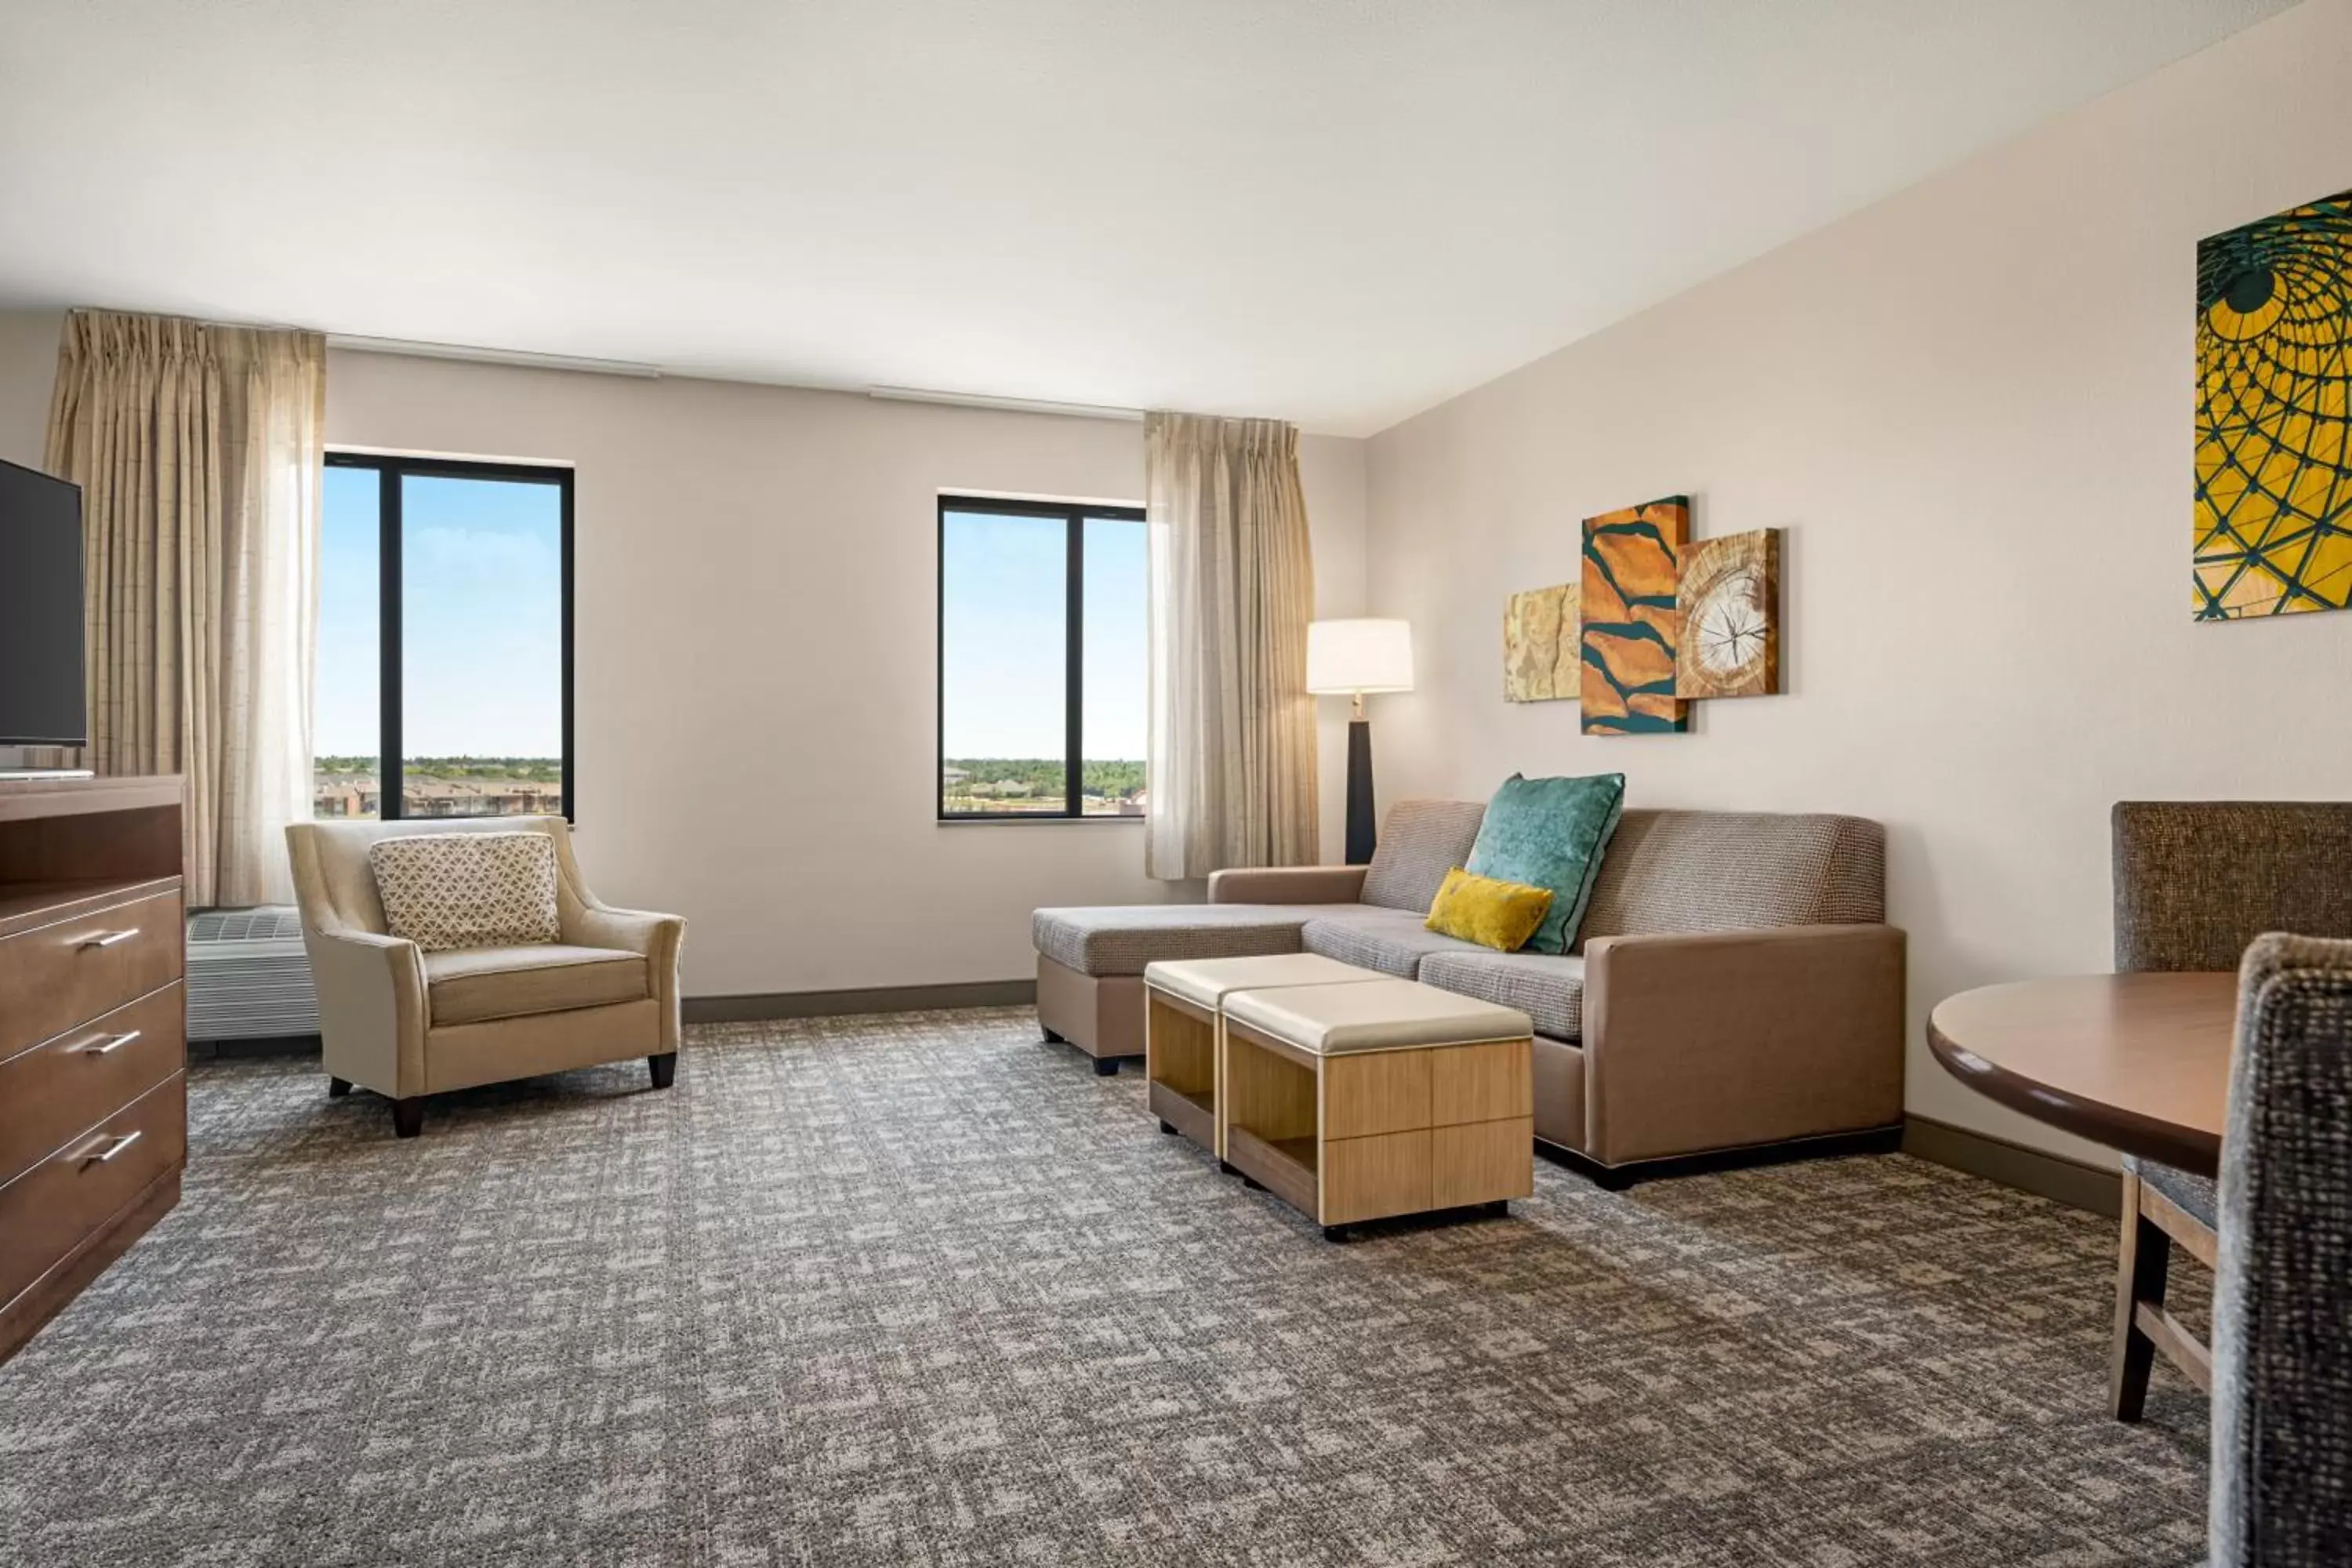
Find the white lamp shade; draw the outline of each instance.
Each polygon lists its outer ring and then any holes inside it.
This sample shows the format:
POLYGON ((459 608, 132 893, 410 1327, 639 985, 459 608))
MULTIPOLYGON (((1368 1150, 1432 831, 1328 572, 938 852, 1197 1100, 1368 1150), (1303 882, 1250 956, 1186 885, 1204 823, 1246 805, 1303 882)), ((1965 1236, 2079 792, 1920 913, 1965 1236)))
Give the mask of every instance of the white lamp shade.
POLYGON ((1410 625, 1401 619, 1344 619, 1314 621, 1308 627, 1306 689, 1314 694, 1349 694, 1410 691, 1414 689, 1410 625))

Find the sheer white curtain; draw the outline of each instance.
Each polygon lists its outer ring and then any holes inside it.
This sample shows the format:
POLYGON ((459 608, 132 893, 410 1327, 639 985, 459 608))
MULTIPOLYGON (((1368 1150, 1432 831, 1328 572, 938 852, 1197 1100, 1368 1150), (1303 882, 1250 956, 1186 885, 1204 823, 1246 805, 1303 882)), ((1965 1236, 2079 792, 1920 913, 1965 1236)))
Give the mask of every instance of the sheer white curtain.
POLYGON ((1305 645, 1314 602, 1311 551, 1294 426, 1279 422, 1156 413, 1147 418, 1147 516, 1150 552, 1150 695, 1146 873, 1160 879, 1195 879, 1223 868, 1312 864, 1318 858, 1316 738, 1312 700, 1305 692, 1305 645))
POLYGON ((103 773, 180 773, 185 777, 186 898, 191 906, 293 901, 283 827, 309 816, 316 586, 323 454, 324 340, 318 334, 220 326, 173 318, 78 310, 67 319, 51 408, 47 465, 83 487, 91 742, 87 763, 103 773))

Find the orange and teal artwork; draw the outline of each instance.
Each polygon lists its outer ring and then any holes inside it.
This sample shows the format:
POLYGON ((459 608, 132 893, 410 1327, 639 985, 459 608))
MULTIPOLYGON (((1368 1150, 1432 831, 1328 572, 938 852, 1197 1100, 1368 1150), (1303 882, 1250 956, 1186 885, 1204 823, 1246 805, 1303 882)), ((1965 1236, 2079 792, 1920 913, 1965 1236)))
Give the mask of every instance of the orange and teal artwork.
POLYGON ((1582 531, 1580 589, 1581 650, 1580 700, 1582 731, 1594 734, 1676 733, 1688 729, 1687 704, 1675 697, 1678 647, 1684 622, 1678 598, 1679 557, 1689 539, 1690 501, 1687 496, 1674 496, 1584 520, 1582 531))

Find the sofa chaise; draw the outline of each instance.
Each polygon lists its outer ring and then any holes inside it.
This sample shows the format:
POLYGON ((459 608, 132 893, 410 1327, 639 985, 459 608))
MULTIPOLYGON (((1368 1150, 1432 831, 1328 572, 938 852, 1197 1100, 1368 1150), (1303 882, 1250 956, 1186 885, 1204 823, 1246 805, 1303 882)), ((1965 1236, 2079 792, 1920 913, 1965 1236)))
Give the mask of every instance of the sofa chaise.
POLYGON ((1801 1151, 1820 1139, 1835 1148, 1892 1146, 1902 1123, 1905 933, 1884 923, 1884 831, 1877 823, 1843 816, 1627 810, 1606 852, 1574 953, 1504 953, 1425 930, 1426 911, 1447 871, 1467 860, 1485 811, 1479 803, 1411 801, 1391 809, 1370 866, 1226 870, 1210 879, 1207 904, 1039 910, 1034 914, 1039 1021, 1047 1039, 1071 1042, 1106 1072, 1143 1051, 1142 968, 1152 960, 1309 952, 1523 1011, 1535 1021, 1535 1131, 1539 1146, 1612 1187, 1694 1157, 1801 1151))

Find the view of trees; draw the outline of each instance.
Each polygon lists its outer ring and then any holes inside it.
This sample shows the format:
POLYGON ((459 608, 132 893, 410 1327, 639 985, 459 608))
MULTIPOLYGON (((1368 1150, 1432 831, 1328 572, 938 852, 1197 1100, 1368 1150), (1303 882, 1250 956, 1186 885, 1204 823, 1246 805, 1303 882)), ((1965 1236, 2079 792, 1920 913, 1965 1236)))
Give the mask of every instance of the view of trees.
MULTIPOLYGON (((1059 758, 949 758, 943 764, 949 811, 1018 810, 1030 804, 1040 809, 1060 809, 1065 787, 1065 764, 1059 758)), ((1145 765, 1142 761, 1087 761, 1082 764, 1081 793, 1095 809, 1136 798, 1145 786, 1145 765)))
MULTIPOLYGON (((404 763, 402 815, 409 816, 463 816, 561 811, 564 805, 561 758, 457 756, 410 758, 404 763)), ((381 775, 375 755, 323 754, 314 757, 312 815, 320 817, 372 817, 379 815, 381 775)))
POLYGON ((1132 799, 1144 789, 1145 783, 1145 763, 1140 761, 1088 761, 1082 763, 1081 791, 1083 795, 1113 799, 1132 799))
MULTIPOLYGON (((444 780, 490 779, 561 784, 562 769, 561 759, 541 757, 460 757, 410 758, 404 761, 404 774, 412 781, 426 777, 444 780)), ((320 755, 315 759, 315 772, 320 774, 376 774, 378 763, 377 757, 320 755)))

